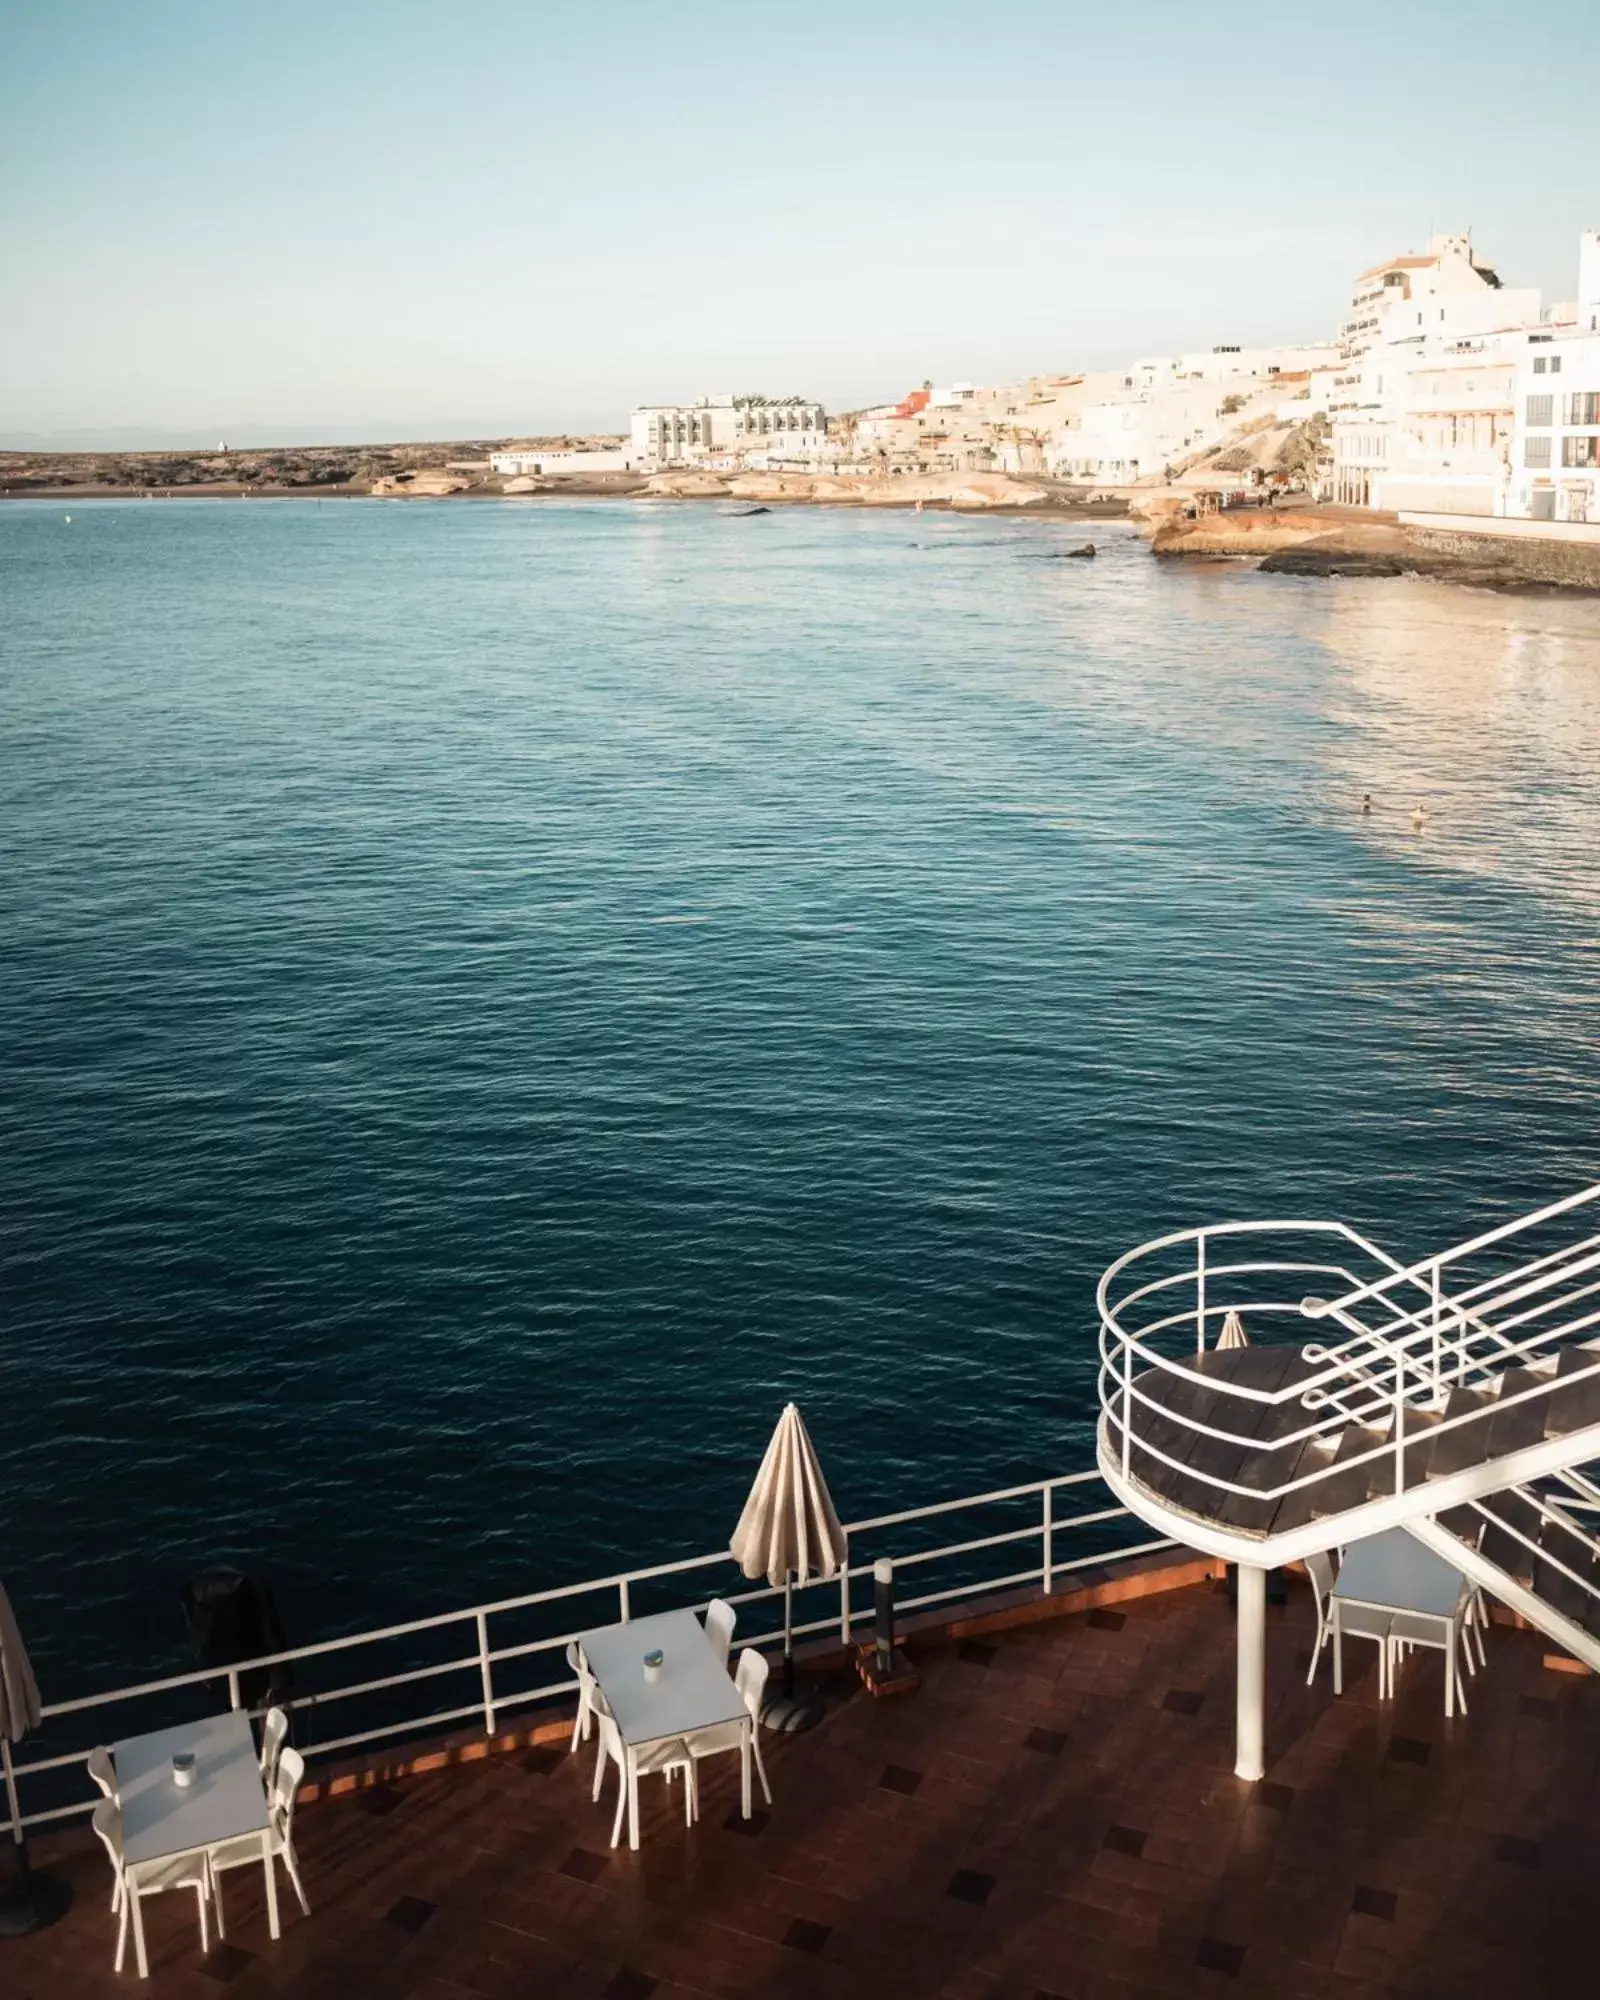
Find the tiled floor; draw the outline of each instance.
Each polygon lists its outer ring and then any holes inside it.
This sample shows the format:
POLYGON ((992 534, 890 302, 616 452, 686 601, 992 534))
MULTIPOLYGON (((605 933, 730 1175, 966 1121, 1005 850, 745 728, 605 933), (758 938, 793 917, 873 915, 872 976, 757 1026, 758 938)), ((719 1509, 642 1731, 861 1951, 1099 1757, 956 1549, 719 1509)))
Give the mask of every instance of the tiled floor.
MULTIPOLYGON (((378 1812, 346 1797, 302 1810, 298 1842, 315 1913, 305 1920, 285 1889, 285 1937, 268 1942, 258 1876, 228 1877, 229 1943, 200 1960, 190 1902, 167 1896, 149 1904, 154 1996, 412 2000, 684 2000, 684 1996, 894 1996, 896 2000, 1135 2000, 1139 1995, 1271 1995, 1273 2000, 1574 1996, 1595 1991, 1600 1819, 1595 1810, 1600 1684, 1544 1670, 1537 1636, 1496 1627, 1468 1719, 1443 1722, 1438 1655, 1417 1654, 1391 1711, 1378 1710, 1369 1647, 1352 1647, 1360 1673, 1343 1699, 1303 1685, 1312 1620, 1302 1587, 1269 1616, 1272 1711, 1267 1782, 1246 1788, 1231 1777, 1232 1632, 1225 1594, 1209 1585, 964 1645, 920 1650, 921 1690, 893 1700, 841 1699, 810 1737, 766 1740, 776 1804, 747 1826, 736 1817, 736 1762, 706 1781, 701 1825, 688 1832, 662 1779, 646 1780, 644 1846, 637 1856, 608 1849, 611 1806, 589 1803, 589 1757, 511 1756, 396 1784, 378 1812)), ((70 1916, 34 1939, 0 1942, 0 1992, 9 2000, 71 2000, 139 1990, 131 1972, 114 1980, 105 1870, 89 1855, 61 1864, 78 1889, 70 1916)))

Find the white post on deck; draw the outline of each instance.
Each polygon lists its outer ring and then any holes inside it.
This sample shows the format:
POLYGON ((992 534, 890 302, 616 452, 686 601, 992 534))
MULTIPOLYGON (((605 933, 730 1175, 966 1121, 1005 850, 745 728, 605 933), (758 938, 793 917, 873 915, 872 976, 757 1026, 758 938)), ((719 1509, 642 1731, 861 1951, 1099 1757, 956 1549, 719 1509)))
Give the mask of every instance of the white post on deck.
POLYGON ((1236 1777, 1254 1783, 1264 1776, 1265 1643, 1266 1571, 1260 1565, 1237 1564, 1237 1639, 1236 1777))

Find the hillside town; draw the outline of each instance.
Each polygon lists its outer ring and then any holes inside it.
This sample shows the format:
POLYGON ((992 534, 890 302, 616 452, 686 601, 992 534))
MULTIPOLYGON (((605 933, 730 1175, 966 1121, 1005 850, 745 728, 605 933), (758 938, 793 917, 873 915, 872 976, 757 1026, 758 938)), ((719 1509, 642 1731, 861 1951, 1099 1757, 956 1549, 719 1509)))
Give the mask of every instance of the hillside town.
POLYGON ((501 450, 490 459, 495 474, 532 481, 567 476, 765 473, 890 478, 985 472, 1084 484, 1111 497, 1172 488, 1221 505, 1245 495, 1283 493, 1384 513, 1491 517, 1571 524, 1600 524, 1600 229, 1580 237, 1574 299, 1545 306, 1537 289, 1507 285, 1466 234, 1433 236, 1425 252, 1394 255, 1356 276, 1343 322, 1328 342, 1306 345, 1219 344, 1206 351, 1139 359, 1120 369, 1041 375, 1003 386, 922 383, 898 400, 829 419, 818 402, 799 395, 707 395, 692 403, 636 408, 626 440, 501 450))

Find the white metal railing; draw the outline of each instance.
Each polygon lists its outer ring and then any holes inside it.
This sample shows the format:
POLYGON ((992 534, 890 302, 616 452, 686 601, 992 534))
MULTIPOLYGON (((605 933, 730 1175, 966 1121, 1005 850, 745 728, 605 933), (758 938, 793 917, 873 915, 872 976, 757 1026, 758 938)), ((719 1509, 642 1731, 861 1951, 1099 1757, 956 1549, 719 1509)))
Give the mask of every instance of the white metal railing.
MULTIPOLYGON (((1415 1450, 1535 1399, 1548 1397, 1560 1349, 1583 1343, 1600 1328, 1600 1234, 1535 1249, 1530 1237, 1600 1200, 1599 1184, 1407 1267, 1344 1224, 1302 1220, 1223 1224, 1169 1234, 1123 1255, 1103 1275, 1098 1292, 1103 1464, 1120 1469, 1125 1491, 1163 1466, 1204 1491, 1219 1510, 1231 1494, 1262 1506, 1365 1470, 1363 1499, 1417 1486, 1415 1450), (1333 1321, 1347 1334, 1338 1344, 1306 1342, 1294 1381, 1270 1391, 1208 1371, 1205 1417, 1182 1405, 1197 1383, 1194 1360, 1231 1310, 1252 1322, 1333 1321), (1253 1482, 1218 1469, 1228 1454, 1197 1463, 1200 1439, 1235 1448, 1235 1471, 1254 1470, 1253 1482), (1256 1436, 1265 1406, 1303 1409, 1305 1421, 1256 1436), (1451 1391, 1463 1386, 1492 1392, 1452 1404, 1451 1391), (1375 1442, 1349 1436, 1354 1425, 1372 1430, 1375 1442), (1380 1460, 1392 1464, 1392 1480, 1377 1477, 1380 1460), (1281 1478, 1264 1475, 1263 1453, 1281 1478), (1525 1379, 1505 1380, 1514 1367, 1527 1371, 1525 1379)), ((1562 1377, 1564 1393, 1600 1374, 1600 1350, 1592 1363, 1562 1377)), ((1572 1462, 1593 1452, 1593 1438, 1571 1445, 1572 1462)), ((1490 1459, 1464 1454, 1462 1470, 1490 1459)), ((1546 1458, 1566 1455, 1559 1442, 1546 1458)))
MULTIPOLYGON (((508 1712, 563 1698, 577 1689, 565 1663, 565 1646, 610 1617, 629 1620, 635 1588, 733 1565, 726 1549, 299 1646, 218 1668, 200 1669, 45 1705, 43 1726, 93 1714, 97 1720, 178 1691, 213 1687, 226 1677, 231 1707, 242 1707, 241 1677, 272 1668, 326 1660, 362 1649, 395 1646, 423 1635, 461 1632, 468 1651, 282 1699, 298 1716, 456 1675, 478 1677, 472 1700, 353 1729, 303 1748, 309 1757, 326 1757, 382 1740, 409 1738, 477 1717, 491 1736, 508 1712), (495 1645, 490 1621, 598 1597, 612 1602, 568 1628, 519 1643, 495 1645), (558 1678, 512 1687, 501 1669, 555 1653, 562 1664, 558 1678)), ((1035 1583, 1048 1595, 1060 1579, 1079 1569, 1175 1546, 1164 1536, 1059 1557, 1058 1541, 1110 1522, 1137 1518, 1122 1504, 1062 1514, 1057 1499, 1064 1491, 1101 1482, 1099 1471, 1093 1469, 846 1523, 850 1557, 835 1579, 796 1584, 795 1593, 838 1590, 837 1606, 823 1616, 796 1621, 796 1638, 834 1631, 846 1647, 861 1613, 852 1606, 851 1583, 872 1575, 875 1558, 892 1553, 897 1573, 946 1562, 964 1565, 959 1581, 896 1599, 898 1612, 908 1613, 965 1597, 1035 1583), (925 1548, 889 1549, 882 1540, 890 1531, 977 1510, 1020 1506, 1032 1498, 1037 1512, 1024 1524, 925 1548), (1036 1542, 1038 1559, 993 1575, 978 1557, 1036 1542)), ((82 1764, 94 1743, 14 1766, 19 1787, 82 1764)), ((738 1607, 781 1600, 782 1587, 763 1586, 682 1598, 699 1610, 717 1593, 738 1607)), ((24 1829, 89 1812, 97 1795, 25 1812, 24 1829)), ((782 1623, 741 1640, 760 1647, 782 1637, 782 1623)), ((120 1723, 97 1731, 95 1744, 125 1732, 120 1723)))

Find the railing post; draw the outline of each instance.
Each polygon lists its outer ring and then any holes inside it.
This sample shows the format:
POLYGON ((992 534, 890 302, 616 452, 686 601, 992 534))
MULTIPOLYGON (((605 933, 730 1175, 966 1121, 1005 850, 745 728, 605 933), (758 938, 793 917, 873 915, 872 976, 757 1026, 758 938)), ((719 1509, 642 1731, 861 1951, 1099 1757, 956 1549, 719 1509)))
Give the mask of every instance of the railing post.
POLYGON ((1122 1440, 1122 1469, 1124 1478, 1130 1477, 1131 1457, 1131 1407, 1132 1357, 1131 1344, 1124 1338, 1123 1344, 1124 1364, 1122 1440))
POLYGON ((840 1644, 849 1648, 852 1637, 851 1570, 847 1554, 840 1567, 840 1644))
POLYGON ((1197 1235, 1196 1268, 1196 1316, 1197 1354, 1204 1354, 1206 1345, 1206 1232, 1202 1229, 1197 1235))
POLYGON ((1398 1495, 1404 1492, 1404 1361, 1403 1350, 1397 1346, 1395 1368, 1394 1415, 1395 1491, 1398 1495))
POLYGON ((1042 1541, 1043 1556, 1042 1563, 1042 1594, 1053 1594, 1053 1487, 1047 1482, 1043 1488, 1042 1541))
POLYGON ((1433 1386, 1436 1401, 1442 1394, 1441 1359, 1441 1275, 1439 1262, 1436 1257, 1431 1268, 1431 1302, 1433 1386))
POLYGON ((231 1710, 238 1710, 241 1706, 241 1691, 238 1673, 236 1669, 230 1669, 228 1673, 228 1679, 230 1706, 231 1710))
POLYGON ((620 1622, 625 1623, 630 1622, 629 1585, 627 1578, 622 1578, 619 1583, 620 1622))
POLYGON ((485 1726, 486 1735, 493 1737, 495 1730, 495 1710, 486 1613, 480 1610, 476 1615, 476 1622, 479 1646, 485 1726))

